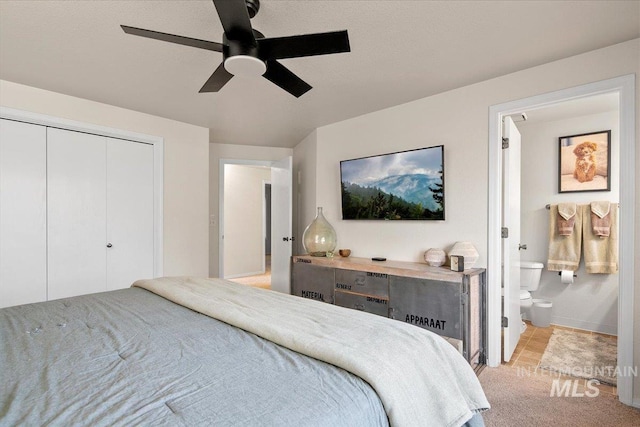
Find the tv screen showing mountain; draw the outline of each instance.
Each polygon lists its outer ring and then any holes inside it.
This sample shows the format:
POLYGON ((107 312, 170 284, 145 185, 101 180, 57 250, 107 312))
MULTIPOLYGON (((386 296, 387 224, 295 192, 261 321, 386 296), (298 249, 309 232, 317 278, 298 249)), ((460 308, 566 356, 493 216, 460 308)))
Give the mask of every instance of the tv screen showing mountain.
POLYGON ((342 208, 342 218, 346 220, 354 219, 373 220, 444 220, 445 205, 444 184, 444 146, 436 146, 394 153, 340 161, 342 208))

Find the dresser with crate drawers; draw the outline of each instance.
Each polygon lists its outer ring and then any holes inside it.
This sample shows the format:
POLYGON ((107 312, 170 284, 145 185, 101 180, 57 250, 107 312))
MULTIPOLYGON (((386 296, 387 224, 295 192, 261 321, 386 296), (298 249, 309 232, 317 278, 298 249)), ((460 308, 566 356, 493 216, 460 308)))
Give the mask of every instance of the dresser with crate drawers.
POLYGON ((474 368, 478 369, 485 365, 486 321, 485 317, 486 297, 486 270, 477 268, 455 273, 447 267, 432 267, 426 264, 396 261, 375 261, 365 258, 332 258, 305 256, 293 256, 292 260, 291 277, 291 291, 293 295, 359 310, 409 323, 441 335, 454 345, 474 368))

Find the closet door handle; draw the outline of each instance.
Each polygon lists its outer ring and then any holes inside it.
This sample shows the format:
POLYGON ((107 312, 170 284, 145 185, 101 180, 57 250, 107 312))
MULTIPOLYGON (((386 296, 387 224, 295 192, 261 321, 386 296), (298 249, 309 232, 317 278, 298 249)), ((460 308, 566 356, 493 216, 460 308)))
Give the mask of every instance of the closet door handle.
POLYGON ((109 248, 111 248, 113 245, 111 243, 107 243, 106 247, 109 248))

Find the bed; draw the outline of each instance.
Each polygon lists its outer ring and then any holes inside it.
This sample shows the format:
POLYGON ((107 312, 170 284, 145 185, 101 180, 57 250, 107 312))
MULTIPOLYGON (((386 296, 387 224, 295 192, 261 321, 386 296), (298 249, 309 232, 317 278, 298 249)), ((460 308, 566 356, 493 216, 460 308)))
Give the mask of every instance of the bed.
POLYGON ((218 279, 176 277, 139 281, 126 289, 0 309, 0 425, 80 425, 105 426, 156 425, 187 426, 340 426, 483 425, 481 412, 490 408, 473 370, 449 343, 424 329, 382 317, 218 279))

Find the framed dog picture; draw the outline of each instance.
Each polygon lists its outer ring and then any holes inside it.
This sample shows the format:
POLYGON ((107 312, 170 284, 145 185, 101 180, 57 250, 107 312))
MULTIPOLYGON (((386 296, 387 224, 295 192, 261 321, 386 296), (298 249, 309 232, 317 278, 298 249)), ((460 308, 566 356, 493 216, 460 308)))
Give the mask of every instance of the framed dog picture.
POLYGON ((597 132, 559 137, 559 167, 558 180, 560 193, 592 191, 610 191, 610 155, 611 129, 597 132))

